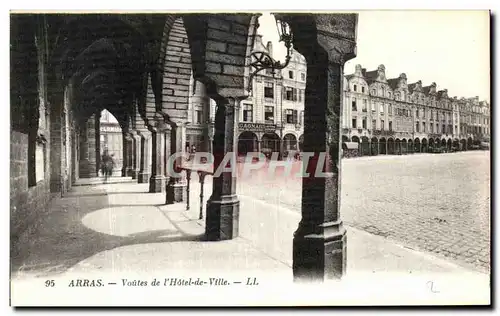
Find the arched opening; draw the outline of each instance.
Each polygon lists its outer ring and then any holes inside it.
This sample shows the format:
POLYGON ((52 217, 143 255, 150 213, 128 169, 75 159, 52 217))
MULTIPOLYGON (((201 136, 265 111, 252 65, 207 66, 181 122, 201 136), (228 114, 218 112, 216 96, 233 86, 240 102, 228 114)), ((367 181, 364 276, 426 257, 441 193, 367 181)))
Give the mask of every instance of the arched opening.
POLYGON ((430 144, 428 144, 428 140, 425 138, 423 138, 422 141, 421 145, 421 149, 420 151, 421 153, 425 153, 429 152, 430 144))
POLYGON ((117 119, 112 113, 105 109, 101 111, 99 128, 100 134, 99 139, 100 143, 99 150, 100 148, 101 165, 99 166, 101 170, 101 174, 104 175, 102 172, 102 164, 104 155, 108 155, 113 160, 112 176, 121 176, 121 172, 123 165, 123 138, 122 129, 117 119))
POLYGON ((374 136, 371 140, 371 149, 370 147, 371 153, 369 154, 374 155, 378 155, 379 146, 378 139, 375 137, 374 136))
POLYGON ((395 141, 395 154, 400 155, 402 154, 402 149, 401 140, 397 138, 395 141))
POLYGON ((432 152, 434 151, 436 146, 435 147, 435 143, 434 139, 430 138, 429 141, 428 149, 427 152, 432 152))
MULTIPOLYGON (((441 146, 440 146, 442 150, 447 150, 447 143, 446 139, 442 139, 441 142, 441 146)), ((451 140, 450 143, 451 145, 451 140)))
POLYGON ((368 137, 364 136, 362 136, 361 139, 361 147, 360 145, 361 156, 369 156, 370 154, 370 141, 368 137))
POLYGON ((359 145, 360 141, 360 138, 357 136, 352 136, 351 141, 353 142, 357 142, 359 145))
POLYGON ((390 156, 391 155, 395 154, 395 147, 394 140, 393 138, 389 138, 387 144, 387 152, 390 156))
POLYGON ((466 139, 461 139, 460 142, 460 150, 465 151, 467 150, 467 143, 466 139))
POLYGON ((283 138, 284 144, 284 149, 288 151, 292 150, 296 150, 298 149, 297 144, 297 139, 295 135, 288 133, 290 134, 286 134, 283 138))
POLYGON ((275 133, 266 133, 262 136, 261 145, 261 152, 265 153, 266 155, 269 154, 269 155, 273 153, 274 152, 279 152, 280 148, 280 140, 279 136, 275 133))
POLYGON ((385 138, 381 138, 379 142, 379 153, 382 154, 387 154, 387 142, 385 138))
POLYGON ((452 150, 455 151, 459 151, 461 150, 460 146, 460 142, 459 139, 454 139, 453 142, 452 150))
POLYGON ((452 141, 453 140, 449 139, 447 141, 447 150, 450 151, 452 150, 452 141))
POLYGON ((421 152, 421 145, 419 137, 418 139, 417 137, 414 141, 414 152, 419 153, 421 152))
POLYGON ((244 131, 239 135, 238 140, 238 155, 242 156, 240 155, 246 156, 248 152, 254 152, 258 151, 258 138, 256 134, 252 132, 248 131, 244 131))
POLYGON ((407 154, 409 150, 408 149, 408 143, 406 139, 402 139, 401 144, 401 153, 403 154, 407 154))

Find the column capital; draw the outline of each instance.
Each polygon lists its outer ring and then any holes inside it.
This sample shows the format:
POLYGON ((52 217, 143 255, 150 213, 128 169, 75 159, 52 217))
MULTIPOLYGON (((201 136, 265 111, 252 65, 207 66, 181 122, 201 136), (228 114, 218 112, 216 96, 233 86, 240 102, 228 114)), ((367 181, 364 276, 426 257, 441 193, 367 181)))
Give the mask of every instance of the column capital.
POLYGON ((303 55, 310 58, 314 58, 319 47, 324 49, 328 56, 329 62, 343 65, 347 61, 356 57, 356 50, 357 26, 358 14, 350 13, 339 13, 335 14, 279 14, 278 16, 290 24, 293 33, 294 43, 294 47, 303 55))

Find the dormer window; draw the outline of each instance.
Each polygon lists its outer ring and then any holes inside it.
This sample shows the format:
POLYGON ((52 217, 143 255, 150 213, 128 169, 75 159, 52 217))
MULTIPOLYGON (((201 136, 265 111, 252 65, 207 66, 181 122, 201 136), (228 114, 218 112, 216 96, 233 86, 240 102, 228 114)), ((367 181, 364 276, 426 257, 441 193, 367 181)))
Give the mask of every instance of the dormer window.
POLYGON ((391 98, 392 96, 391 92, 388 92, 388 97, 391 98))
POLYGON ((289 79, 293 79, 294 77, 294 75, 293 71, 289 71, 289 79))
POLYGON ((360 88, 362 89, 362 93, 366 92, 365 91, 365 87, 363 86, 360 88))
POLYGON ((356 93, 357 89, 357 85, 355 83, 353 86, 353 89, 356 93))

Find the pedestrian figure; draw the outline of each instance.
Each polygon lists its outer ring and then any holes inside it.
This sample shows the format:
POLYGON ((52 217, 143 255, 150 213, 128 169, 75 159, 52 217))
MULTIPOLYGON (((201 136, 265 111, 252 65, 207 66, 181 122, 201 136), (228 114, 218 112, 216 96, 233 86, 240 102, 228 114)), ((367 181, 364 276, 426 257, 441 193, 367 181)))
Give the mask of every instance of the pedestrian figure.
POLYGON ((104 181, 106 184, 108 177, 112 175, 112 171, 114 166, 113 155, 109 155, 107 150, 105 150, 103 154, 102 160, 102 167, 101 165, 102 172, 105 178, 104 181))

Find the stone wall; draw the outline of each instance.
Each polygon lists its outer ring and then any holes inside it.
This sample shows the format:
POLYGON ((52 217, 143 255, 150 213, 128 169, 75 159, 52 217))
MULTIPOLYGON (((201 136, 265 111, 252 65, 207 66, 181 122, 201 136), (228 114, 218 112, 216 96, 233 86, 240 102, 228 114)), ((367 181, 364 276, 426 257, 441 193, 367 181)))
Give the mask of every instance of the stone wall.
MULTIPOLYGON (((26 243, 31 231, 36 228, 36 219, 46 211, 48 203, 50 199, 50 179, 49 172, 45 172, 45 178, 41 180, 34 186, 28 188, 28 135, 20 132, 12 131, 11 134, 10 157, 10 216, 11 257, 14 261, 19 255, 22 250, 22 244, 26 243)), ((47 169, 47 160, 48 155, 46 154, 46 171, 47 169)))

